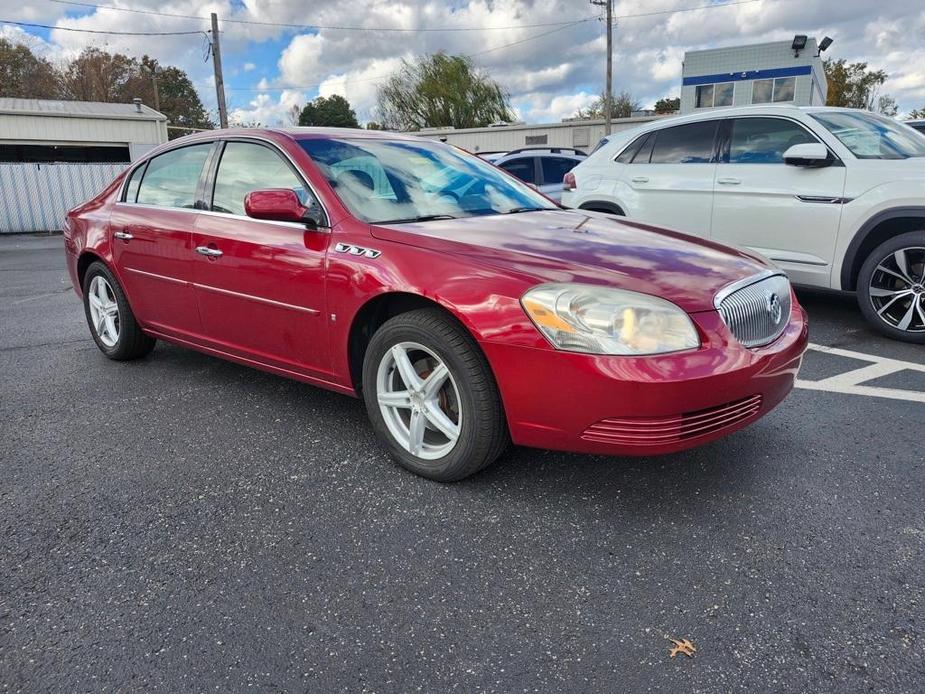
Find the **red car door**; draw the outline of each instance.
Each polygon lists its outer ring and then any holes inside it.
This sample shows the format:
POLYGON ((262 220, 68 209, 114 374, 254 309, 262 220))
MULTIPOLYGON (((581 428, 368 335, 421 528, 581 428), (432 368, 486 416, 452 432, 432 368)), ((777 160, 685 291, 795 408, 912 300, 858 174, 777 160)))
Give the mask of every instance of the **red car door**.
POLYGON ((328 230, 309 230, 304 224, 251 219, 244 214, 244 197, 253 190, 271 188, 291 188, 307 206, 315 197, 289 160, 274 147, 257 142, 231 141, 224 144, 215 173, 210 210, 199 215, 193 240, 196 257, 194 287, 205 339, 218 349, 274 366, 326 379, 330 373, 325 310, 325 257, 331 236, 328 230))
POLYGON ((201 333, 201 324, 192 286, 192 277, 195 258, 192 235, 199 213, 196 207, 202 170, 215 144, 206 143, 177 149, 155 157, 132 173, 124 193, 124 198, 113 206, 109 224, 113 233, 113 258, 136 316, 146 327, 182 338, 195 337, 201 333))

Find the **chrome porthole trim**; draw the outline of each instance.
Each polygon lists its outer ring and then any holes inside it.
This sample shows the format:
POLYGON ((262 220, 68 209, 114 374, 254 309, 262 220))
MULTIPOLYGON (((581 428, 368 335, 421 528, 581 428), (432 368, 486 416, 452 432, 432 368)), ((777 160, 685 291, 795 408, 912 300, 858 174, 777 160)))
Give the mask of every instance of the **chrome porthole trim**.
POLYGON ((380 411, 391 436, 405 451, 422 460, 432 461, 445 457, 454 449, 459 439, 463 416, 458 387, 446 363, 432 350, 416 342, 402 342, 392 346, 383 356, 377 370, 376 395, 380 411))

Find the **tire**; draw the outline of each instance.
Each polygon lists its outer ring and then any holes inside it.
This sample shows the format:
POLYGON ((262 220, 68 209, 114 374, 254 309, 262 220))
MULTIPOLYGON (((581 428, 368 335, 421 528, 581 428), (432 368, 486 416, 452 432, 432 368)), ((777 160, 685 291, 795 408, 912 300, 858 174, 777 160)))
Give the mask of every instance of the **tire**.
POLYGON ((502 453, 509 441, 502 404, 491 369, 476 342, 460 324, 441 310, 427 308, 401 314, 385 322, 374 334, 364 356, 363 373, 363 393, 369 417, 377 437, 398 463, 411 472, 430 479, 445 482, 460 480, 486 467, 502 453), (416 388, 408 388, 406 374, 410 366, 416 388), (443 383, 434 393, 427 393, 438 383, 443 383), (391 398, 390 404, 379 404, 384 398, 391 398), (415 417, 422 428, 412 427, 415 417), (431 381, 424 380, 431 374, 436 375, 431 381), (406 361, 397 358, 402 354, 408 357, 406 361), (412 431, 421 432, 414 438, 412 431))
POLYGON ((912 343, 925 344, 925 230, 901 234, 886 241, 873 250, 862 265, 857 281, 857 298, 861 312, 874 328, 891 338, 912 343))
POLYGON ((131 310, 121 285, 105 264, 98 261, 91 264, 88 268, 83 281, 83 298, 86 317, 91 334, 98 347, 108 358, 119 361, 138 359, 150 353, 156 344, 156 340, 142 332, 131 310))

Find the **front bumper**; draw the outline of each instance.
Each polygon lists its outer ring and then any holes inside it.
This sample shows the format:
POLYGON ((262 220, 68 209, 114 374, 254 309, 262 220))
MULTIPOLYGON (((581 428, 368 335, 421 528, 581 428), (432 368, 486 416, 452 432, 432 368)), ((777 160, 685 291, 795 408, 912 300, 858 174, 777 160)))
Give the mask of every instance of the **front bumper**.
POLYGON ((701 334, 702 347, 696 351, 645 357, 602 356, 485 342, 481 345, 494 371, 502 396, 512 439, 518 445, 586 453, 621 455, 650 455, 675 452, 706 443, 744 427, 773 409, 792 389, 808 340, 807 316, 794 297, 789 326, 775 342, 761 348, 747 349, 737 342, 715 310, 691 315, 701 334))

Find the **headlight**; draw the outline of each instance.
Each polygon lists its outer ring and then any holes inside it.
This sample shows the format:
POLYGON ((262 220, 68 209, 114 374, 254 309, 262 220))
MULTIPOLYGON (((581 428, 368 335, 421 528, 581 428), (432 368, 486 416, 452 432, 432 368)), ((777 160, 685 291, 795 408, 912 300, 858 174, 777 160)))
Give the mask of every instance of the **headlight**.
POLYGON ((537 327, 558 349, 577 352, 616 355, 647 355, 679 351, 698 347, 700 343, 696 329, 687 314, 673 303, 657 297, 630 291, 580 284, 544 284, 530 290, 520 299, 525 311, 537 327))

